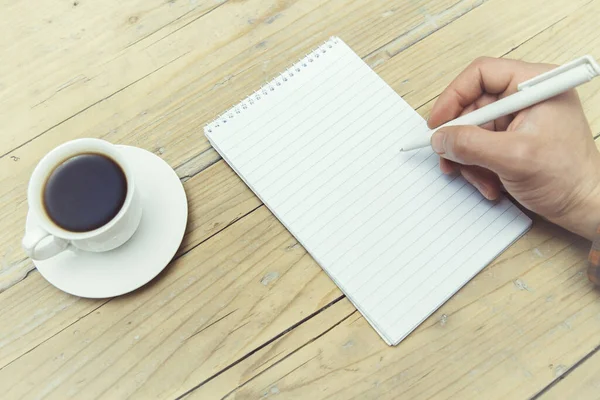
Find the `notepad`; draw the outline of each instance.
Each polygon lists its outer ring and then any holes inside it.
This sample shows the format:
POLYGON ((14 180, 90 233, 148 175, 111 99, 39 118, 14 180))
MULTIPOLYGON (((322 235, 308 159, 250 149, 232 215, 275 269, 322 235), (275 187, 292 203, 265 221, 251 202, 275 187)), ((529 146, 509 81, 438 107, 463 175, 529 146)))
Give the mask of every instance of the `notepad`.
POLYGON ((333 37, 205 127, 205 134, 214 148, 309 253, 388 344, 395 346, 529 228, 532 221, 507 198, 492 202, 482 197, 476 189, 460 177, 440 174, 439 157, 428 148, 404 154, 399 151, 399 142, 408 135, 422 135, 428 131, 425 121, 339 38, 333 37))

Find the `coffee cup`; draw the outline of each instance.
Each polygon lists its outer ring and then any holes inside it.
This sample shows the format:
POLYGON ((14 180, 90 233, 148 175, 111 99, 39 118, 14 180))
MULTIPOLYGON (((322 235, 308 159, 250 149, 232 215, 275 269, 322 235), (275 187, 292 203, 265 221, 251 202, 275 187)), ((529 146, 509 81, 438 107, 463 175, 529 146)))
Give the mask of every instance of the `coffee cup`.
POLYGON ((136 231, 141 220, 142 210, 139 193, 137 193, 132 172, 118 147, 104 140, 85 138, 66 142, 45 155, 36 167, 30 179, 27 192, 29 211, 36 222, 34 226, 28 228, 22 241, 22 245, 28 256, 35 260, 43 260, 54 256, 70 248, 91 252, 103 252, 112 250, 126 243, 136 231))

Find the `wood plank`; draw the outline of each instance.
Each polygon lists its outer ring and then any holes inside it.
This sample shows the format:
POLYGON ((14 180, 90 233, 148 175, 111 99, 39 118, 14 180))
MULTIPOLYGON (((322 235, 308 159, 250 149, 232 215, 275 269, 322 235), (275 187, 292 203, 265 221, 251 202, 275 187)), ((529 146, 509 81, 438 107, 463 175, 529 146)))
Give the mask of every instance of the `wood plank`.
MULTIPOLYGON (((144 399, 150 393, 161 393, 161 398, 176 395, 168 390, 184 390, 209 377, 240 357, 304 318, 309 310, 318 310, 341 294, 326 276, 264 208, 228 228, 228 235, 218 235, 179 260, 160 279, 142 291, 112 301, 50 339, 0 371, 0 385, 9 398, 22 394, 35 387, 36 396, 52 389, 51 397, 61 398, 69 391, 76 392, 85 386, 87 390, 101 391, 112 387, 109 398, 122 396, 142 385, 135 393, 144 399), (187 366, 185 359, 203 360, 199 365, 187 366), (174 387, 164 388, 166 382, 172 383, 174 387), (9 382, 18 386, 9 389, 9 382), (103 369, 102 365, 110 365, 110 369, 103 369)), ((543 236, 527 244, 545 252, 547 237, 543 236)), ((524 253, 527 260, 532 252, 515 247, 516 254, 524 253)), ((503 271, 502 278, 511 280, 511 275, 503 271)), ((473 302, 470 296, 462 296, 462 301, 473 302)), ((369 341, 381 344, 376 336, 369 341)), ((513 255, 509 253, 505 257, 509 260, 513 255)), ((476 286, 471 296, 476 294, 476 286)))
POLYGON ((596 399, 599 397, 600 383, 600 354, 596 351, 587 359, 573 369, 568 369, 563 365, 558 366, 557 371, 562 372, 557 375, 561 378, 558 383, 542 393, 537 399, 541 400, 584 399, 596 399))
POLYGON ((202 0, 193 2, 152 0, 148 1, 135 0, 125 3, 113 0, 106 2, 89 2, 82 0, 59 2, 47 0, 33 4, 17 2, 3 11, 0 35, 0 47, 3 52, 3 62, 0 66, 0 125, 4 128, 0 134, 0 156, 4 154, 85 108, 133 82, 171 60, 167 54, 143 49, 147 45, 143 39, 150 40, 173 32, 225 2, 227 0, 202 0))
MULTIPOLYGON (((122 338, 123 331, 117 328, 115 328, 103 338, 96 340, 101 343, 96 347, 94 351, 101 351, 97 349, 102 347, 102 351, 107 348, 102 346, 108 346, 110 351, 103 352, 102 356, 106 357, 97 363, 103 362, 112 366, 115 362, 119 362, 122 364, 119 364, 122 368, 118 374, 116 371, 114 377, 111 372, 112 370, 103 372, 105 378, 90 378, 94 374, 91 372, 98 363, 91 367, 87 364, 91 360, 87 360, 85 356, 81 354, 73 356, 71 352, 72 359, 64 362, 56 367, 49 366, 50 362, 49 361, 42 366, 38 375, 34 375, 28 378, 15 389, 16 391, 23 390, 27 390, 27 385, 43 386, 41 390, 48 389, 53 391, 53 387, 43 387, 45 385, 37 385, 40 381, 40 376, 42 379, 49 378, 46 382, 50 382, 50 374, 54 378, 52 382, 64 385, 59 387, 52 393, 57 393, 56 396, 60 397, 60 394, 71 389, 77 392, 78 388, 76 379, 81 380, 83 376, 93 380, 94 387, 107 388, 111 387, 111 390, 127 392, 135 390, 135 384, 145 385, 135 393, 150 393, 145 391, 148 386, 146 385, 157 385, 151 393, 166 393, 170 390, 174 390, 179 391, 191 387, 196 383, 201 381, 203 377, 207 376, 208 370, 213 366, 200 367, 201 371, 196 364, 190 368, 197 368, 194 373, 194 376, 182 384, 181 382, 185 379, 180 376, 172 380, 164 379, 154 379, 149 384, 146 375, 153 373, 144 368, 146 367, 150 369, 157 367, 152 362, 142 365, 136 364, 139 353, 136 353, 135 358, 133 355, 127 356, 127 353, 121 352, 126 345, 122 343, 118 343, 112 347, 112 343, 109 343, 111 338, 122 338), (114 385, 114 380, 119 378, 116 377, 126 369, 130 375, 125 375, 124 380, 129 381, 122 384, 120 381, 118 385, 114 385), (174 389, 162 387, 158 386, 166 381, 172 382, 175 381, 174 386, 180 383, 180 386, 174 389), (134 378, 128 379, 129 378, 137 376, 134 374, 142 372, 141 381, 136 383, 134 378), (59 370, 58 374, 62 376, 59 378, 53 375, 54 371, 49 371, 57 367, 59 370), (206 370, 201 369, 206 367, 206 370), (118 359, 118 361, 113 360, 118 359)), ((31 361, 38 358, 40 354, 59 355, 59 349, 61 349, 61 345, 57 345, 57 341, 70 349, 70 345, 73 340, 67 340, 69 332, 72 335, 75 330, 83 324, 89 329, 93 329, 102 324, 103 317, 95 317, 100 320, 94 320, 93 318, 95 314, 91 314, 89 318, 85 318, 52 339, 35 349, 31 352, 7 367, 0 372, 5 374, 5 371, 11 371, 13 372, 6 375, 12 378, 16 376, 18 382, 19 374, 26 372, 24 372, 27 367, 27 360, 31 361), (89 326, 87 321, 91 321, 89 326), (72 331, 68 331, 71 329, 75 329, 72 331)), ((290 319, 281 324, 282 327, 288 327, 302 319, 298 315, 306 315, 306 310, 317 310, 323 305, 311 306, 306 305, 313 301, 310 297, 314 297, 314 293, 323 293, 324 288, 332 289, 332 285, 329 280, 325 280, 322 282, 326 282, 326 286, 321 287, 313 293, 310 292, 308 303, 304 300, 300 302, 301 306, 298 306, 293 314, 293 317, 287 317, 290 319)), ((154 349, 154 351, 161 354, 159 355, 153 354, 151 358, 154 360, 155 358, 160 359, 160 357, 173 357, 173 348, 166 344, 165 347, 154 349), (163 353, 169 353, 166 355, 163 353)), ((221 358, 225 358, 223 355, 231 354, 240 357, 248 353, 243 351, 232 351, 230 347, 229 349, 215 351, 211 359, 217 358, 220 354, 221 358), (222 355, 219 353, 223 351, 222 355)), ((169 332, 165 333, 157 332, 150 342, 145 344, 145 349, 153 346, 157 343, 162 343, 164 338, 169 335, 169 332)), ((260 314, 256 321, 252 321, 259 325, 264 324, 275 331, 270 332, 271 336, 265 334, 265 337, 272 337, 277 335, 275 328, 277 324, 269 323, 260 319, 262 314, 260 314)), ((101 308, 103 316, 111 316, 113 311, 117 312, 118 311, 129 303, 124 301, 120 305, 119 310, 115 305, 114 308, 101 308)), ((142 318, 142 316, 152 318, 149 314, 149 310, 153 308, 151 304, 146 312, 143 310, 135 312, 136 318, 142 318)), ((283 284, 283 288, 277 289, 287 293, 296 283, 297 279, 296 278, 294 281, 283 284)), ((266 277, 265 281, 267 281, 273 277, 273 275, 266 276, 270 271, 266 270, 264 275, 260 275, 260 273, 253 275, 259 277, 261 281, 266 277)), ((236 335, 249 335, 245 325, 236 331, 236 335)), ((172 367, 171 370, 179 370, 185 363, 180 360, 184 359, 184 355, 179 355, 180 359, 179 364, 175 364, 177 368, 172 367)), ((180 265, 190 265, 186 263, 182 262, 174 267, 172 271, 182 271, 184 268, 180 265)), ((200 251, 200 249, 205 250, 203 246, 202 245, 186 256, 196 256, 196 250, 200 251)), ((154 328, 158 325, 151 325, 158 323, 154 320, 148 329, 154 329, 160 331, 160 329, 154 328)), ((165 374, 164 376, 167 376, 174 371, 164 371, 162 372, 158 372, 158 375, 165 374)), ((96 339, 98 336, 98 331, 91 331, 90 335, 96 339)), ((184 296, 190 296, 189 298, 195 299, 198 296, 192 296, 197 293, 189 293, 184 296)), ((218 240, 226 240, 225 238, 229 237, 229 234, 221 238, 221 234, 217 236, 218 240)), ((191 308, 184 312, 190 313, 198 308, 191 308)), ((226 321, 229 317, 233 317, 238 313, 236 312, 221 321, 226 321)), ((304 271, 302 271, 297 273, 298 276, 305 276, 304 271)), ((246 223, 248 218, 244 218, 239 224, 246 223)), ((228 326, 225 331, 230 333, 232 327, 228 326)), ((159 285, 163 280, 162 278, 154 284, 159 285)), ((181 371, 176 373, 179 374, 189 373, 190 372, 181 371)), ((139 293, 146 293, 152 289, 147 289, 139 293)), ((219 360, 218 362, 225 364, 228 361, 219 360)), ((201 357, 191 357, 195 360, 202 359, 201 357)), ((256 331, 256 326, 253 326, 251 332, 256 331)), ((278 305, 280 304, 276 299, 272 300, 278 305)), ((103 327, 98 327, 98 329, 105 329, 106 325, 103 327)), ((125 341, 124 337, 123 339, 117 339, 117 343, 121 340, 125 341)), ((156 318, 164 317, 164 313, 156 318)), ((236 320, 235 323, 238 324, 242 321, 236 320)), ((311 264, 313 269, 314 267, 318 271, 317 267, 311 264)), ((253 349, 257 347, 248 346, 249 348, 253 349)), ((89 380, 85 380, 83 381, 89 384, 89 380)), ((227 314, 221 314, 217 317, 223 316, 227 314)), ((218 332, 221 336, 223 336, 221 331, 218 332)), ((198 324, 194 327, 198 330, 198 324)), ((145 350, 140 349, 140 352, 144 352, 145 350)), ((258 236, 263 237, 264 233, 258 236)), ((215 339, 211 337, 208 339, 212 340, 215 339)), ((337 297, 332 296, 332 300, 337 297)), ((110 307, 111 302, 106 307, 110 307)), ((184 329, 190 329, 188 326, 184 329)), ((7 381, 5 378, 1 381, 7 381)), ((257 341, 258 344, 263 342, 257 341)), ((112 395, 117 393, 111 392, 112 395)), ((226 232, 230 232, 229 228, 226 232)), ((112 322, 108 322, 105 324, 109 324, 112 322)), ((269 233, 271 228, 268 228, 269 233)), ((177 308, 177 305, 172 306, 177 308)), ((188 366, 183 369, 191 367, 188 366)), ((232 227, 233 229, 237 224, 232 227)), ((250 243, 254 243, 251 240, 250 243)), ((287 265, 285 262, 283 265, 287 265)), ((251 217, 255 214, 254 212, 251 217)), ((211 247, 213 242, 211 242, 211 247)), ((148 300, 147 298, 143 300, 148 300)), ((218 324, 213 325, 217 326, 218 324)))
MULTIPOLYGON (((317 325, 303 329, 306 334, 295 331, 250 357, 194 391, 188 398, 201 398, 208 395, 229 398, 248 398, 281 394, 286 398, 322 398, 328 396, 335 398, 428 398, 434 394, 436 398, 515 398, 531 396, 576 363, 599 344, 597 338, 599 307, 594 300, 598 295, 582 276, 589 244, 563 232, 556 232, 556 237, 548 241, 542 239, 543 246, 531 243, 531 248, 521 254, 540 259, 537 267, 531 260, 521 260, 517 257, 494 263, 421 326, 398 351, 381 346, 369 325, 362 321, 363 328, 350 327, 359 323, 347 319, 349 309, 338 303, 339 313, 322 328, 317 325), (448 337, 438 339, 451 319, 462 313, 466 316, 455 324, 456 331, 448 337), (524 290, 538 293, 525 301, 533 303, 530 309, 521 308, 515 300, 524 290), (469 303, 466 311, 452 304, 471 292, 470 302, 483 304, 485 312, 469 303), (485 274, 503 273, 506 280, 498 285, 487 286, 485 274), (545 278, 550 265, 554 268, 557 281, 545 278), (234 381, 239 387, 228 396, 234 381), (265 371, 269 364, 276 365, 271 372, 265 371), (546 259, 549 249, 556 254, 546 259), (416 360, 428 365, 420 368, 416 360), (567 304, 556 305, 560 298, 567 304), (524 275, 518 268, 529 269, 524 275), (337 324, 341 324, 331 331, 326 330, 337 324), (571 274, 564 284, 558 283, 571 274), (437 346, 432 340, 442 340, 437 346), (453 363, 444 364, 449 357, 453 363), (535 317, 523 318, 525 314, 535 317)), ((539 54, 547 54, 546 61, 560 63, 569 59, 558 51, 553 59, 551 50, 556 44, 560 50, 569 41, 575 54, 585 46, 573 42, 574 37, 584 38, 588 46, 580 55, 599 48, 593 22, 599 7, 597 3, 588 5, 517 49, 513 57, 539 61, 539 54)), ((579 91, 588 115, 597 131, 598 88, 588 86, 579 91)), ((536 226, 523 240, 528 241, 550 227, 536 220, 536 226)))
MULTIPOLYGON (((239 181, 222 162, 215 165, 208 174, 200 174, 198 180, 192 179, 185 184, 189 196, 191 217, 183 249, 186 250, 199 243, 226 225, 248 212, 259 204, 243 185, 235 186, 234 182, 239 181), (218 186, 220 181, 224 183, 221 191, 218 186), (228 190, 229 186, 236 188, 232 191, 228 190)), ((39 321, 35 321, 31 324, 24 326, 19 325, 13 330, 4 331, 0 337, 4 338, 5 345, 0 352, 0 365, 4 365, 40 343, 57 332, 65 326, 75 321, 75 317, 66 313, 62 313, 54 318, 42 321, 47 325, 44 330, 39 328, 39 321), (24 332, 28 332, 28 336, 21 337, 24 332), (14 342, 15 338, 19 338, 19 342, 14 342)), ((54 308, 62 310, 65 305, 60 297, 51 297, 49 301, 54 308)), ((78 308, 74 309, 74 316, 84 313, 89 309, 87 303, 76 303, 78 308)), ((14 292, 10 292, 11 296, 24 296, 27 291, 27 286, 21 286, 14 292)), ((426 47, 436 44, 436 37, 432 38, 421 45, 426 47)), ((38 275, 34 275, 28 279, 35 279, 43 283, 42 278, 38 275)), ((427 105, 424 112, 420 110, 423 116, 429 111, 427 105)), ((47 286, 46 291, 51 293, 54 289, 47 286)), ((4 318, 17 318, 5 314, 4 318)), ((44 307, 50 307, 50 303, 45 302, 44 307)), ((184 177, 190 171, 182 171, 184 177)), ((33 305, 41 306, 34 301, 33 305)), ((31 263, 26 265, 31 269, 31 263)), ((7 328, 13 326, 8 323, 7 328)))
MULTIPOLYGON (((522 17, 523 26, 514 21, 511 27, 501 26, 515 10, 507 2, 505 7, 496 7, 491 11, 495 3, 485 4, 449 26, 438 31, 433 36, 439 42, 433 45, 431 40, 426 40, 405 50, 384 64, 378 71, 386 81, 400 92, 408 103, 416 107, 438 95, 438 88, 444 88, 466 65, 465 60, 472 60, 480 56, 500 57, 522 48, 520 53, 511 54, 510 57, 523 58, 523 52, 529 49, 529 41, 520 41, 517 32, 530 38, 540 35, 546 37, 550 36, 560 44, 557 49, 565 49, 570 39, 572 43, 571 50, 565 52, 546 50, 540 50, 526 61, 544 62, 565 61, 573 59, 575 54, 579 55, 589 53, 596 57, 600 57, 600 49, 597 45, 598 35, 595 31, 591 30, 589 17, 581 13, 575 13, 586 20, 586 25, 580 28, 571 18, 570 31, 566 38, 556 37, 556 26, 566 26, 558 22, 578 9, 583 3, 575 4, 558 2, 552 4, 556 7, 539 7, 534 1, 513 6, 519 8, 520 15, 535 14, 546 23, 539 25, 522 17), (574 28, 589 33, 589 37, 580 37, 573 33, 574 28), (564 6, 573 4, 569 9, 557 14, 559 3, 564 6), (511 46, 508 50, 494 44, 499 42, 511 46), (430 46, 421 45, 426 41, 430 46)), ((597 91, 598 87, 594 81, 593 88, 582 89, 597 91)))
MULTIPOLYGON (((105 100, 69 119, 0 160, 0 262, 0 291, 21 280, 32 267, 21 250, 20 243, 27 206, 25 197, 28 179, 35 165, 44 154, 62 142, 79 137, 100 137, 113 142, 138 146, 155 152, 180 171, 180 176, 186 179, 219 159, 202 134, 201 126, 217 113, 238 100, 241 93, 247 93, 256 88, 256 84, 279 72, 293 60, 333 33, 340 33, 363 56, 384 45, 402 32, 414 41, 420 38, 411 34, 413 28, 421 23, 424 14, 437 16, 440 12, 447 18, 460 16, 473 8, 478 0, 442 1, 429 0, 421 3, 353 1, 335 0, 323 3, 317 0, 285 3, 287 8, 272 9, 262 1, 232 2, 210 14, 210 20, 229 21, 218 29, 201 18, 168 36, 152 47, 171 52, 170 57, 179 59, 138 82, 115 93, 105 100), (213 43, 197 42, 197 37, 211 37, 215 32, 231 41, 218 47, 213 43)), ((55 108, 66 107, 63 96, 85 99, 85 86, 71 85, 49 100, 55 108)), ((122 56, 128 59, 127 65, 145 61, 129 50, 122 56)), ((119 74, 121 69, 128 67, 119 64, 106 73, 119 74)), ((19 137, 24 140, 29 136, 20 132, 19 137)), ((51 110, 46 110, 43 115, 52 115, 51 110)), ((172 58, 160 58, 166 63, 172 58)))
MULTIPOLYGON (((359 314, 350 301, 344 297, 314 317, 282 336, 277 338, 238 363, 234 364, 214 378, 207 381, 198 382, 196 386, 190 388, 183 398, 187 400, 192 399, 241 399, 266 398, 282 393, 276 384, 266 387, 261 391, 250 394, 244 387, 272 367, 277 368, 278 364, 316 341, 329 334, 341 324, 359 320, 359 314)), ((320 359, 321 363, 317 367, 321 375, 325 375, 331 372, 327 359, 320 359)), ((370 338, 375 345, 380 346, 380 339, 372 336, 370 338)), ((352 347, 354 343, 345 342, 346 348, 352 347)))
MULTIPOLYGON (((596 30, 597 21, 593 15, 599 9, 595 1, 551 25, 521 45, 515 45, 505 57, 531 62, 542 62, 560 65, 586 54, 592 54, 596 59, 600 58, 600 35, 596 30)), ((600 132, 600 114, 597 107, 600 102, 600 82, 596 80, 577 88, 586 115, 594 136, 598 136, 600 132)), ((434 102, 430 102, 421 108, 420 113, 427 116, 434 102)), ((460 72, 460 69, 445 77, 452 80, 453 74, 460 72)), ((396 81, 401 78, 395 78, 391 75, 387 79, 396 81)), ((402 62, 402 57, 397 57, 393 62, 402 62)), ((391 43, 389 47, 393 49, 396 43, 391 43)))
MULTIPOLYGON (((6 365, 20 356, 86 315, 91 311, 105 304, 108 300, 97 300, 83 299, 68 295, 56 289, 46 282, 39 273, 34 272, 26 281, 0 294, 0 302, 3 306, 0 310, 0 320, 4 322, 0 328, 0 366, 6 365)), ((179 255, 188 251, 233 223, 262 204, 225 163, 221 162, 196 175, 185 184, 188 195, 189 220, 185 237, 179 251, 179 255)))
POLYGON ((188 398, 195 399, 225 396, 235 382, 237 387, 230 398, 256 398, 275 391, 286 398, 410 398, 528 398, 555 378, 555 369, 548 366, 571 365, 597 343, 594 333, 599 329, 597 294, 585 276, 585 255, 589 243, 536 219, 534 227, 526 237, 511 248, 454 296, 397 347, 387 347, 362 317, 347 318, 351 305, 340 302, 327 324, 323 328, 308 321, 303 331, 294 331, 258 352, 192 393, 188 398), (334 329, 322 335, 328 328, 335 325, 334 329))
POLYGON ((233 361, 250 351, 342 295, 306 252, 265 208, 261 208, 227 229, 227 235, 217 235, 180 258, 155 281, 140 291, 112 300, 97 310, 73 324, 0 370, 0 387, 7 398, 32 397, 64 398, 85 389, 86 396, 93 394, 113 398, 131 396, 139 398, 154 396, 172 398, 200 381, 210 377, 233 361))
MULTIPOLYGON (((3 267, 0 271, 0 291, 21 280, 32 267, 19 247, 27 208, 25 196, 28 177, 41 156, 62 141, 80 136, 101 137, 114 142, 130 144, 154 150, 174 166, 188 159, 191 163, 177 168, 184 176, 192 175, 202 168, 215 162, 217 156, 200 132, 200 126, 212 115, 238 100, 239 93, 247 93, 256 87, 256 83, 276 73, 289 63, 290 54, 302 54, 314 46, 317 37, 324 38, 323 32, 339 33, 361 56, 369 54, 379 47, 379 52, 388 50, 380 44, 404 32, 401 39, 419 43, 419 50, 406 57, 393 68, 384 70, 386 64, 379 62, 375 70, 400 93, 407 93, 407 84, 426 89, 418 90, 413 86, 409 102, 416 107, 430 101, 432 89, 436 96, 453 76, 479 53, 499 56, 561 18, 582 2, 573 2, 551 16, 547 22, 520 20, 522 30, 497 28, 506 34, 494 39, 494 44, 473 46, 465 41, 458 48, 465 56, 451 58, 463 60, 440 65, 434 83, 431 76, 420 74, 419 67, 407 65, 406 59, 414 63, 437 63, 437 51, 445 57, 446 44, 438 39, 423 38, 422 15, 445 23, 471 10, 478 2, 464 0, 449 6, 445 3, 407 6, 405 2, 378 4, 359 2, 348 5, 341 0, 323 4, 319 11, 300 18, 270 37, 262 25, 277 25, 283 17, 269 24, 260 24, 246 36, 211 55, 180 66, 173 64, 66 122, 0 160, 0 187, 10 190, 0 196, 0 229, 0 250, 3 267), (198 79, 196 71, 205 69, 204 64, 216 65, 222 59, 228 60, 198 79), (267 43, 257 48, 252 44, 260 38, 267 43), (346 12, 362 16, 356 19, 344 17, 346 12), (368 31, 362 32, 363 23, 370 27, 368 31)), ((475 34, 485 37, 486 33, 480 23, 475 34)), ((493 11, 493 6, 485 3, 483 7, 493 11)), ((238 12, 248 13, 251 7, 238 12)), ((514 17, 504 14, 505 20, 514 17)), ((203 34, 198 30, 194 36, 203 34)))
MULTIPOLYGON (((563 64, 583 55, 590 54, 596 58, 600 59, 600 34, 597 30, 597 21, 592 13, 597 12, 600 8, 594 1, 592 4, 587 5, 572 15, 546 29, 529 43, 520 46, 510 53, 510 57, 530 62, 545 62, 557 64, 563 64)), ((600 82, 594 81, 577 88, 586 115, 595 136, 600 135, 600 114, 597 109, 600 102, 600 82)))
POLYGON ((90 313, 106 302, 103 301, 78 298, 56 290, 36 272, 32 272, 32 276, 28 277, 26 285, 14 287, 0 294, 0 300, 3 305, 0 309, 0 319, 2 323, 0 330, 0 368, 7 364, 90 313))
MULTIPOLYGON (((94 58, 101 65, 64 67, 64 59, 55 54, 56 59, 44 61, 62 74, 94 76, 91 80, 66 86, 65 77, 59 78, 43 70, 37 73, 51 82, 47 86, 59 88, 46 96, 42 115, 50 118, 65 113, 51 122, 57 123, 76 114, 97 101, 119 93, 122 104, 130 108, 131 97, 119 92, 156 69, 159 76, 149 81, 153 86, 142 85, 141 92, 153 91, 154 97, 168 97, 169 104, 157 104, 157 99, 135 98, 144 105, 133 105, 137 112, 126 119, 114 116, 114 125, 118 127, 137 114, 145 113, 144 123, 152 122, 153 117, 168 115, 174 111, 196 111, 194 128, 238 99, 239 91, 221 97, 215 107, 207 107, 211 98, 197 98, 198 94, 213 95, 213 89, 232 84, 231 80, 242 71, 253 69, 257 77, 251 81, 245 80, 245 85, 267 78, 280 71, 292 58, 304 53, 332 33, 344 34, 360 53, 376 49, 405 31, 407 38, 419 39, 410 34, 413 28, 421 26, 424 17, 456 18, 473 8, 478 2, 474 0, 450 1, 424 1, 417 3, 390 2, 382 3, 331 1, 291 1, 274 6, 267 2, 254 1, 224 3, 221 7, 215 8, 222 0, 213 2, 192 11, 201 14, 214 7, 214 11, 188 24, 188 12, 175 19, 176 24, 185 23, 181 29, 175 26, 172 34, 165 35, 159 40, 151 36, 124 49, 110 37, 111 49, 94 58), (164 107, 158 115, 153 115, 149 109, 156 106, 164 107), (265 60, 264 53, 272 48, 269 57, 265 60), (70 102, 78 102, 77 107, 69 108, 70 102), (102 86, 96 87, 97 82, 104 82, 102 86), (228 20, 227 24, 214 22, 228 20), (113 60, 111 51, 117 53, 113 60)), ((31 110, 27 110, 31 126, 40 127, 30 135, 15 128, 6 131, 17 140, 15 146, 0 150, 2 154, 40 134, 54 125, 38 123, 31 110)), ((5 106, 7 121, 20 120, 5 106)), ((100 119, 88 113, 88 125, 100 119)), ((65 130, 62 136, 68 138, 77 133, 65 130)), ((24 94, 40 90, 18 90, 15 86, 14 90, 24 94)), ((104 38, 101 43, 89 42, 103 50, 104 38)), ((22 98, 15 98, 19 107, 24 107, 22 98)), ((45 37, 54 37, 54 31, 45 32, 45 37)), ((76 60, 89 58, 76 53, 76 60)), ((244 87, 246 93, 256 87, 244 87)), ((28 101, 37 101, 30 94, 28 101)), ((136 15, 135 6, 129 12, 136 15)), ((38 51, 37 47, 25 54, 38 51)), ((429 32, 437 28, 431 25, 429 32)))
MULTIPOLYGON (((402 350, 385 346, 362 317, 349 318, 355 311, 351 303, 344 299, 327 311, 327 322, 308 320, 303 326, 274 341, 210 381, 197 386, 184 398, 252 398, 284 393, 286 398, 397 398, 401 395, 411 398, 430 398, 429 385, 445 387, 435 393, 436 398, 523 398, 532 396, 561 377, 577 365, 600 345, 596 333, 599 327, 600 306, 597 302, 598 292, 585 278, 589 242, 535 217, 533 229, 502 255, 438 310, 399 346, 402 350), (305 367, 311 376, 288 377, 305 367), (519 297, 521 292, 539 294, 525 299, 519 297), (450 382, 450 386, 434 385, 443 378, 450 382), (451 332, 447 332, 450 317, 455 322, 451 332), (354 383, 351 390, 342 383, 348 380, 354 383), (362 347, 351 355, 348 349, 356 346, 362 347), (512 392, 496 392, 499 385, 512 392), (451 391, 461 385, 467 386, 456 392, 451 391), (356 390, 357 385, 362 385, 366 391, 356 390)), ((586 394, 597 388, 597 380, 592 376, 600 364, 600 357, 594 356, 594 364, 573 379, 589 382, 578 391, 579 384, 559 384, 556 396, 551 389, 539 398, 597 398, 586 394)))

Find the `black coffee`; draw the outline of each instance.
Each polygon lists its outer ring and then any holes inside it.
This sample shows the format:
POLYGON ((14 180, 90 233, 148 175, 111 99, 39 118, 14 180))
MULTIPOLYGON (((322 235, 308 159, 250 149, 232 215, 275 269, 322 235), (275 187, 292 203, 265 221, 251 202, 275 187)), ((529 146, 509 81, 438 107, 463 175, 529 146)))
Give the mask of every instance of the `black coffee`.
POLYGON ((47 214, 54 223, 66 230, 76 232, 84 232, 96 229, 104 225, 110 221, 117 215, 124 203, 127 191, 127 181, 124 173, 120 166, 113 160, 103 155, 92 153, 83 153, 68 159, 54 169, 46 181, 43 193, 43 203, 47 214))

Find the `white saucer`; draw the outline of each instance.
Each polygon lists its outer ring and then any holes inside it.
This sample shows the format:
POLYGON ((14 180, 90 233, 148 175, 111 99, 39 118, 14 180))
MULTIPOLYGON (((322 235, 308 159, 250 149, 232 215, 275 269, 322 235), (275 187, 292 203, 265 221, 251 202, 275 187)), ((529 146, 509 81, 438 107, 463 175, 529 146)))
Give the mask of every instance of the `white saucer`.
MULTIPOLYGON (((49 259, 33 262, 45 279, 60 290, 77 296, 89 298, 104 298, 118 296, 132 291, 144 285, 154 278, 167 266, 180 246, 186 228, 188 212, 186 195, 180 180, 171 167, 159 157, 152 153, 139 148, 127 146, 119 146, 129 162, 135 178, 136 188, 141 196, 143 212, 140 224, 135 234, 127 243, 112 251, 100 253, 94 253, 77 250, 67 250, 49 259)), ((30 213, 27 218, 27 229, 35 223, 34 218, 30 213)))

